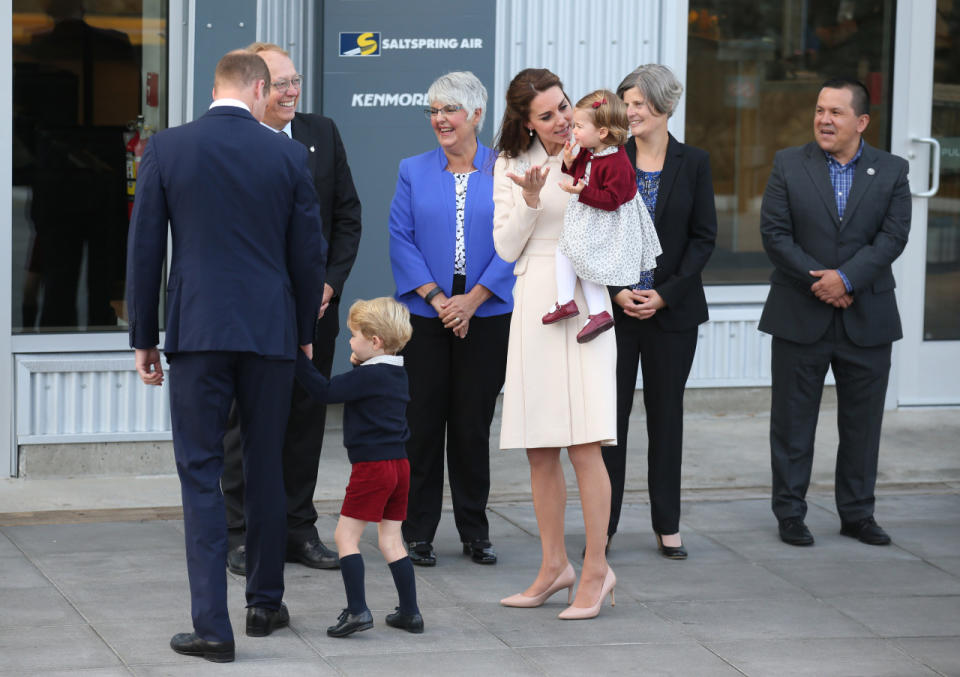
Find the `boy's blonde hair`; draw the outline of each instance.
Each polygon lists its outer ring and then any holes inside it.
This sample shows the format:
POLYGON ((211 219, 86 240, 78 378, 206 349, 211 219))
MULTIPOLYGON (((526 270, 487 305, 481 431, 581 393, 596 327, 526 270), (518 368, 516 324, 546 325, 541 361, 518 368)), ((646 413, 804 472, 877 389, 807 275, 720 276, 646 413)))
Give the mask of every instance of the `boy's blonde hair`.
POLYGON ((626 105, 615 93, 605 89, 599 89, 585 96, 577 102, 575 108, 590 114, 593 120, 594 126, 598 128, 603 127, 608 130, 608 134, 604 141, 607 145, 616 146, 623 145, 629 137, 629 124, 626 105))
POLYGON ((369 300, 357 300, 350 306, 348 317, 348 327, 361 333, 364 337, 371 339, 375 336, 379 337, 383 343, 384 353, 395 354, 403 348, 412 336, 409 309, 391 297, 380 297, 369 300))

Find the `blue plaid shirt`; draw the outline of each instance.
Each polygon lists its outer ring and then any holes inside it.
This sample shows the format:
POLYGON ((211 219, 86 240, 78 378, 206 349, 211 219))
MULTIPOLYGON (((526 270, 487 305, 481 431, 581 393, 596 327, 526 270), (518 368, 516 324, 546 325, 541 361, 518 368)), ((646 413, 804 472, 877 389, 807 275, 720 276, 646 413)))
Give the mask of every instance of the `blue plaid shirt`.
MULTIPOLYGON (((845 208, 852 185, 857 164, 863 149, 863 140, 861 139, 858 150, 854 157, 845 165, 840 164, 830 153, 824 151, 831 183, 836 200, 838 217, 842 220, 845 208)), ((839 274, 845 286, 848 293, 852 293, 853 287, 844 273, 838 269, 839 274)))

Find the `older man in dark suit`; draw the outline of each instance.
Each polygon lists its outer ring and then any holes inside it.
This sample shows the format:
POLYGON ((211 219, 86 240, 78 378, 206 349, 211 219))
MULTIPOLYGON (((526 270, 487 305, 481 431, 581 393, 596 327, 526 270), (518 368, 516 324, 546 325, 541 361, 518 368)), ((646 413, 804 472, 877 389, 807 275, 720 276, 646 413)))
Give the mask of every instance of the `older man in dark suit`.
MULTIPOLYGON (((309 166, 323 217, 324 236, 329 244, 322 315, 317 321, 313 340, 315 365, 328 379, 331 373, 335 342, 339 329, 339 298, 358 251, 361 233, 361 207, 353 182, 344 147, 334 122, 322 115, 295 113, 303 82, 288 53, 277 44, 257 42, 246 49, 262 57, 270 70, 273 87, 264 110, 263 124, 276 132, 290 137, 307 148, 309 166)), ((338 555, 323 544, 315 525, 317 515, 313 502, 325 425, 326 404, 313 401, 296 381, 292 387, 291 406, 282 453, 287 510, 286 559, 319 569, 338 569, 338 555)), ((244 530, 242 447, 239 416, 233 409, 224 443, 226 454, 223 481, 229 536, 228 569, 243 576, 247 572, 244 530)))
POLYGON ((131 345, 136 349, 136 367, 146 385, 161 385, 163 374, 158 349, 158 305, 169 223, 173 247, 167 290, 166 353, 171 372, 170 396, 175 458, 182 489, 186 547, 194 632, 174 635, 170 643, 174 651, 218 662, 234 660, 234 638, 228 615, 226 573, 227 536, 220 482, 223 459, 222 441, 231 402, 235 397, 244 420, 247 542, 250 567, 246 591, 248 636, 265 636, 290 621, 282 600, 285 533, 285 511, 280 453, 298 344, 309 354, 323 286, 325 247, 315 192, 307 168, 307 149, 276 136, 257 121, 269 94, 270 74, 261 57, 239 50, 223 57, 216 68, 213 105, 203 117, 189 124, 158 133, 148 142, 140 168, 128 243, 127 294, 131 345))
POLYGON ((835 492, 842 533, 873 545, 888 545, 890 538, 874 519, 874 494, 882 419, 889 372, 892 342, 902 337, 891 266, 907 243, 912 207, 905 160, 867 145, 861 137, 869 122, 869 95, 864 85, 856 80, 838 78, 824 82, 816 106, 813 143, 778 152, 762 203, 761 230, 764 246, 774 266, 769 293, 758 328, 772 335, 772 400, 770 437, 773 475, 772 504, 782 541, 794 545, 811 545, 814 539, 804 522, 814 448, 814 438, 826 370, 831 366, 836 380, 839 438, 836 466, 835 492))

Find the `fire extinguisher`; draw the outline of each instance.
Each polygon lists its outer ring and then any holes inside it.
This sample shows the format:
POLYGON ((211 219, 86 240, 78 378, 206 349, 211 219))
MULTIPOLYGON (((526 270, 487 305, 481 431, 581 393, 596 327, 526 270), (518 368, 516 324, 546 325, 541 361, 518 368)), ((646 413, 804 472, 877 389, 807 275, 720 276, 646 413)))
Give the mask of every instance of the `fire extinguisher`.
POLYGON ((139 115, 126 144, 126 191, 128 214, 128 220, 132 213, 136 187, 136 179, 147 139, 147 134, 143 115, 139 115))

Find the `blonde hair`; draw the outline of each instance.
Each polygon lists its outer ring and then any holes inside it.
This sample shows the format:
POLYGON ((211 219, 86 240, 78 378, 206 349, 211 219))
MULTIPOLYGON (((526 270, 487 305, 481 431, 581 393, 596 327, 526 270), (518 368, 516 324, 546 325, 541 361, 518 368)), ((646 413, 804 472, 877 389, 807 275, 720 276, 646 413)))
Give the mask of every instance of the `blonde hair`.
POLYGON ((581 98, 576 104, 575 109, 590 113, 594 126, 598 128, 602 127, 608 129, 608 135, 604 141, 607 145, 616 146, 623 145, 629 137, 629 125, 626 106, 618 96, 607 89, 599 89, 581 98))
POLYGON ((277 52, 289 58, 290 56, 289 52, 277 44, 259 41, 252 43, 245 48, 245 51, 255 54, 259 54, 265 52, 277 52))
POLYGON ((412 336, 409 309, 391 297, 380 297, 369 300, 356 300, 350 308, 348 315, 348 327, 360 333, 368 339, 379 337, 383 343, 384 353, 395 354, 403 348, 412 336))

